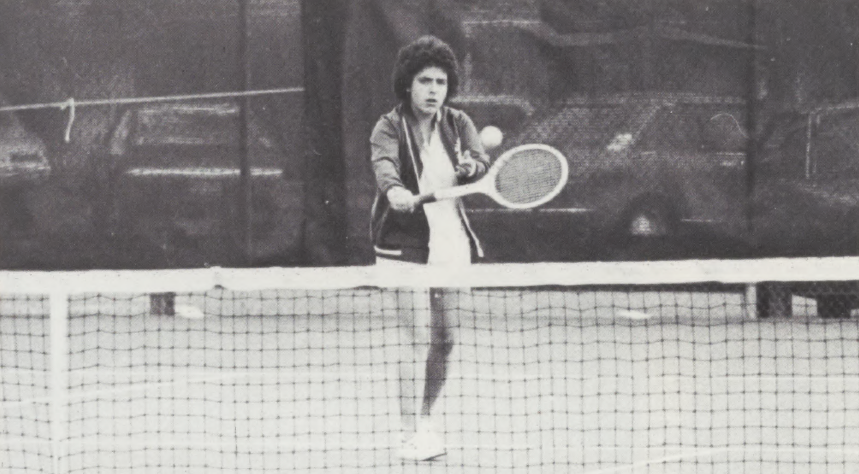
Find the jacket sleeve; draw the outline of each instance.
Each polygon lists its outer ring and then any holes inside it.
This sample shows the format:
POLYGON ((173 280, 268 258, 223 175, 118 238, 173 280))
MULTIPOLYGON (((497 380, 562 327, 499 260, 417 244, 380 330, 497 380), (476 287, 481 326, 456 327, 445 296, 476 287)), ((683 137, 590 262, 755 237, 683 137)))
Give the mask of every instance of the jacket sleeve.
POLYGON ((376 124, 370 138, 371 150, 371 160, 376 180, 378 190, 383 194, 393 187, 398 186, 404 186, 401 175, 401 166, 398 154, 399 147, 397 130, 390 120, 383 117, 376 124))
POLYGON ((477 163, 477 170, 474 176, 464 182, 473 182, 483 177, 489 168, 490 164, 490 159, 483 146, 475 125, 469 116, 464 113, 460 113, 457 119, 463 153, 469 151, 471 156, 477 163))

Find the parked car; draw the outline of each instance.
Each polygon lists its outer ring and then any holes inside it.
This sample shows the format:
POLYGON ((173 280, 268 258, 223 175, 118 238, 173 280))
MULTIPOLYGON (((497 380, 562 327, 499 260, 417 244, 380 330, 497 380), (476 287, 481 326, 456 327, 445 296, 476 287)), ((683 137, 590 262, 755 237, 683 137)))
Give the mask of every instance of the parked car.
POLYGON ((285 172, 286 156, 279 137, 259 118, 249 112, 247 140, 252 198, 251 249, 246 248, 241 216, 244 200, 240 185, 239 104, 232 102, 162 103, 140 105, 126 110, 108 141, 108 153, 103 164, 105 178, 109 185, 103 194, 108 196, 105 227, 114 238, 133 243, 130 252, 141 252, 144 266, 170 267, 175 266, 238 265, 263 262, 289 252, 297 243, 300 207, 300 184, 285 172))
MULTIPOLYGON (((48 159, 48 151, 44 142, 36 135, 28 131, 13 112, 0 112, 0 237, 5 239, 17 235, 26 237, 33 229, 33 220, 29 206, 29 194, 38 191, 47 181, 51 173, 51 165, 48 159)), ((5 98, 0 95, 0 107, 9 105, 5 98)))
MULTIPOLYGON (((485 240, 490 261, 521 261, 831 256, 859 255, 859 101, 770 116, 772 132, 765 142, 752 144, 748 130, 748 107, 742 99, 675 94, 575 98, 547 108, 536 107, 518 131, 514 130, 501 151, 523 143, 547 143, 564 152, 570 163, 570 178, 564 191, 548 205, 525 211, 504 209, 485 198, 472 199, 471 218, 485 240)), ((852 282, 840 284, 762 284, 757 294, 761 315, 784 313, 792 294, 815 298, 820 316, 845 316, 859 306, 859 287, 852 282)))
POLYGON ((746 156, 749 144, 746 131, 747 111, 744 100, 728 97, 705 97, 688 94, 625 95, 575 98, 547 107, 537 107, 524 126, 506 141, 504 149, 525 143, 544 143, 554 146, 567 156, 571 170, 567 187, 551 203, 536 209, 521 211, 503 209, 486 199, 473 199, 472 214, 476 226, 489 230, 496 228, 516 229, 518 234, 489 247, 493 259, 506 260, 519 256, 529 260, 668 258, 681 247, 686 247, 683 254, 698 252, 740 252, 734 248, 702 249, 703 235, 719 236, 718 242, 731 241, 742 236, 745 229, 744 212, 747 199, 746 156), (510 245, 517 240, 523 241, 523 245, 510 245))

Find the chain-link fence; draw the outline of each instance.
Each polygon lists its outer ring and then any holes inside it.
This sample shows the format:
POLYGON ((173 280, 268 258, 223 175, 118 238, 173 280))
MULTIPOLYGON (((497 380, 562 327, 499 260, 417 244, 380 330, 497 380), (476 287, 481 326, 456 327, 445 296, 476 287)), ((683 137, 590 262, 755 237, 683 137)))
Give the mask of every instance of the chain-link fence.
POLYGON ((492 261, 578 260, 836 255, 857 253, 856 103, 859 66, 859 10, 853 2, 830 0, 812 8, 802 1, 708 1, 422 0, 362 0, 306 9, 297 0, 147 1, 120 5, 100 0, 48 0, 2 4, 2 144, 8 164, 2 191, 3 268, 105 267, 365 263, 373 260, 365 232, 375 184, 367 162, 369 133, 378 117, 396 105, 389 78, 397 48, 419 35, 433 32, 452 44, 461 59, 462 89, 452 104, 467 111, 479 128, 497 125, 505 137, 493 156, 522 143, 545 143, 560 149, 571 163, 571 182, 558 198, 537 210, 515 212, 472 198, 470 215, 492 261))
POLYGON ((4 156, 2 186, 2 267, 19 268, 188 267, 295 262, 300 256, 303 195, 300 172, 303 153, 303 54, 299 2, 252 1, 247 2, 147 1, 120 5, 99 0, 51 1, 41 2, 6 2, 3 8, 2 129, 4 156))
POLYGON ((467 88, 456 104, 470 112, 479 126, 496 125, 505 133, 505 142, 494 154, 524 143, 547 143, 561 150, 571 162, 571 182, 559 197, 543 208, 517 214, 485 200, 474 200, 473 219, 493 241, 488 247, 498 260, 576 260, 855 254, 859 249, 855 207, 857 161, 855 111, 857 57, 856 28, 847 26, 842 18, 856 16, 856 8, 842 2, 828 2, 814 12, 795 2, 603 2, 546 1, 512 15, 509 9, 492 12, 476 9, 462 21, 469 40, 464 59, 467 88), (816 37, 811 31, 830 29, 816 37), (507 228, 503 236, 492 229, 507 228))

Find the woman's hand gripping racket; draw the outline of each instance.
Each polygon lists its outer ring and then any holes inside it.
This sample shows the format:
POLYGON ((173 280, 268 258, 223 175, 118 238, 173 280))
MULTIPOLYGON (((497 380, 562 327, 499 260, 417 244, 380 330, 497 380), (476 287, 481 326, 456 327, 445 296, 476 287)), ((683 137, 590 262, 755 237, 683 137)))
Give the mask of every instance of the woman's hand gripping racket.
POLYGON ((565 157, 557 150, 550 146, 538 144, 528 144, 513 148, 503 153, 490 168, 484 177, 476 182, 422 194, 417 197, 417 202, 421 204, 479 193, 485 194, 504 207, 516 209, 524 209, 536 207, 553 199, 563 188, 567 182, 569 166, 565 157))

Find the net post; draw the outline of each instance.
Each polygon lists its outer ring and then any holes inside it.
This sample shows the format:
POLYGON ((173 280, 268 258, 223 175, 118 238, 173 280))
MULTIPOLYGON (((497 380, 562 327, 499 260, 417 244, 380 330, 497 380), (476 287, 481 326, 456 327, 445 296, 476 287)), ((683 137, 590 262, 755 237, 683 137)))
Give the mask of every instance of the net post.
POLYGON ((65 463, 65 443, 67 439, 68 406, 67 406, 69 363, 69 331, 68 327, 69 317, 69 293, 61 291, 50 294, 50 393, 50 430, 53 474, 65 474, 67 471, 65 463))
POLYGON ((750 319, 758 319, 759 317, 757 300, 758 302, 757 287, 756 283, 744 283, 745 288, 743 302, 745 316, 750 319))

